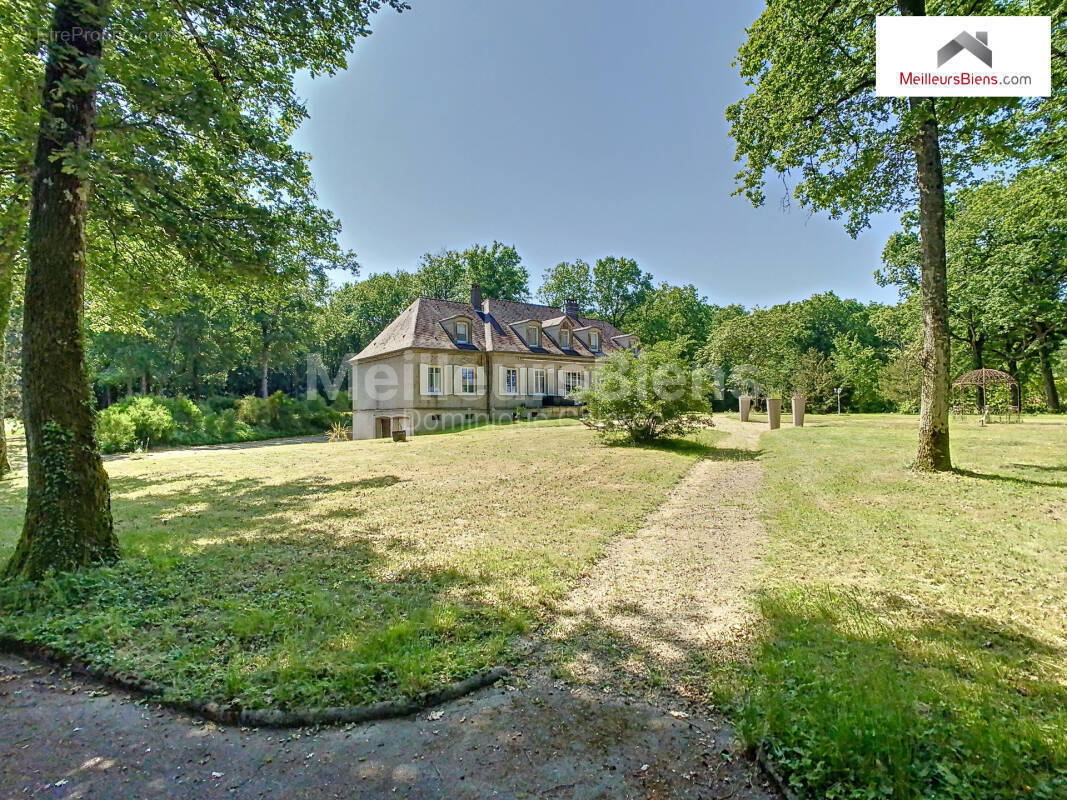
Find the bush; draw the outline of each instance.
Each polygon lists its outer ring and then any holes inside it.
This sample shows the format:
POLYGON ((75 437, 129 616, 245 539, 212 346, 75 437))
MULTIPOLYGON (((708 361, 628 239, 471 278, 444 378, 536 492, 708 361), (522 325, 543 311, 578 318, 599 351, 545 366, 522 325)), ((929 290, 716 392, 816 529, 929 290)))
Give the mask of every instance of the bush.
POLYGON ((159 398, 159 402, 163 404, 170 411, 178 430, 190 434, 202 433, 203 428, 204 412, 191 400, 187 397, 180 395, 174 398, 159 398))
POLYGON ((205 435, 209 442, 220 443, 239 441, 247 441, 255 439, 255 431, 252 427, 238 418, 238 413, 236 409, 230 408, 215 414, 208 414, 204 420, 204 429, 205 435))
POLYGON ((577 399, 584 404, 589 415, 601 431, 622 433, 634 442, 647 442, 659 437, 680 435, 710 423, 710 409, 701 384, 694 381, 695 374, 682 357, 684 342, 661 342, 642 349, 638 355, 627 349, 611 355, 598 371, 596 386, 577 391, 577 399))
POLYGON ((271 428, 277 427, 278 419, 278 410, 280 391, 265 399, 250 395, 238 400, 235 406, 237 417, 240 421, 254 427, 271 428))
POLYGON ((338 392, 331 405, 334 410, 341 412, 352 412, 352 403, 350 393, 343 390, 338 392))
POLYGON ((187 446, 259 440, 279 436, 323 433, 339 422, 345 422, 348 415, 334 410, 321 398, 313 398, 305 402, 289 397, 280 391, 266 399, 250 396, 238 399, 219 397, 208 398, 203 409, 187 397, 166 398, 149 396, 128 397, 97 415, 97 433, 101 446, 106 452, 128 451, 140 442, 149 445, 176 444, 187 446))
POLYGON ((204 402, 205 407, 209 413, 213 412, 216 413, 228 409, 234 409, 239 399, 231 396, 220 395, 208 397, 204 402))
POLYGON ((130 396, 106 409, 114 414, 121 414, 129 420, 134 427, 136 441, 147 445, 169 443, 176 428, 174 417, 162 399, 150 396, 130 396))
POLYGON ((136 432, 134 424, 130 418, 123 413, 122 409, 112 406, 101 411, 97 414, 95 423, 97 440, 102 451, 106 453, 113 453, 126 451, 132 449, 136 438, 136 432))

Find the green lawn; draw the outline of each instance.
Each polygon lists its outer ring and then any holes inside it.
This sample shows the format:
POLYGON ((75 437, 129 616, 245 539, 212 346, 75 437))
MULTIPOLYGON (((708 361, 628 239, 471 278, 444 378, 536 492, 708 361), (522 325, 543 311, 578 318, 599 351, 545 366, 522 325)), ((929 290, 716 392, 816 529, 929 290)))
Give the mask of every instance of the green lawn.
MULTIPOLYGON (((118 566, 52 580, 29 592, 25 586, 0 586, 0 633, 50 645, 101 664, 119 667, 166 684, 174 697, 235 700, 248 707, 337 705, 412 695, 504 661, 513 635, 537 624, 599 554, 611 535, 635 528, 703 451, 698 444, 662 449, 610 447, 579 425, 546 422, 476 429, 397 444, 385 441, 270 445, 110 460, 114 516, 125 558, 118 566)), ((24 479, 0 483, 0 559, 7 559, 16 541, 24 499, 24 479)))
POLYGON ((764 745, 802 798, 1067 798, 1067 425, 1061 417, 980 429, 973 419, 952 426, 955 474, 928 476, 906 470, 916 443, 916 418, 875 416, 845 418, 817 417, 804 429, 785 428, 761 439, 765 472, 764 509, 770 531, 761 602, 764 623, 739 721, 750 743, 764 745))

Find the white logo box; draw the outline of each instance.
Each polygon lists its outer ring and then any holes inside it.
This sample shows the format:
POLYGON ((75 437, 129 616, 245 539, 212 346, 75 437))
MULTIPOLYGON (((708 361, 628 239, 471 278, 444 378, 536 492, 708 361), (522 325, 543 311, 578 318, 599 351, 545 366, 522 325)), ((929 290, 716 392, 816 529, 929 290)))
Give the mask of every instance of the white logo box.
POLYGON ((876 30, 876 93, 880 96, 961 96, 1046 97, 1051 94, 1051 18, 1047 16, 879 16, 876 30))

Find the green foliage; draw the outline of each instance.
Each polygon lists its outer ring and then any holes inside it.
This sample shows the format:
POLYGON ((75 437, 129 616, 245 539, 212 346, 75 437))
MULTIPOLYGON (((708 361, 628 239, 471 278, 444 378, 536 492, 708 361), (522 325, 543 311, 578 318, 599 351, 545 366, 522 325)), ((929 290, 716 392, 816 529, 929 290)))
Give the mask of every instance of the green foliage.
POLYGON ((136 441, 146 446, 169 443, 177 427, 175 420, 166 402, 154 396, 131 396, 108 408, 127 418, 133 426, 136 441))
POLYGON ((612 353, 598 370, 594 386, 580 390, 575 394, 585 407, 591 420, 605 433, 621 433, 635 442, 646 443, 661 437, 682 435, 710 423, 710 407, 705 396, 706 387, 703 374, 693 370, 683 355, 687 342, 662 342, 642 348, 638 354, 628 350, 612 353))
MULTIPOLYGON (((867 226, 872 213, 915 209, 918 193, 912 149, 915 136, 929 112, 927 105, 875 94, 875 17, 896 12, 902 3, 866 1, 828 6, 806 0, 786 0, 768 5, 751 27, 735 63, 751 92, 726 111, 742 168, 737 177, 737 190, 758 205, 766 201, 765 182, 770 175, 789 175, 800 205, 828 212, 832 218, 846 217, 846 227, 854 235, 867 226)), ((1024 144, 1020 137, 1022 98, 933 98, 948 186, 972 178, 974 165, 986 166, 990 158, 1020 154, 1024 144)), ((1026 14, 1055 13, 1057 3, 1028 3, 997 0, 908 2, 932 14, 1026 14)))
POLYGON ((596 315, 606 320, 617 327, 622 328, 633 311, 641 304, 652 287, 652 278, 650 274, 642 272, 637 262, 630 258, 609 256, 597 259, 593 272, 593 299, 596 315))
MULTIPOLYGON (((528 457, 517 459, 500 447, 500 431, 489 428, 411 440, 411 463, 398 465, 395 451, 367 441, 334 446, 321 441, 281 446, 110 462, 114 512, 128 557, 112 568, 86 570, 35 585, 0 581, 0 635, 49 646, 104 667, 159 681, 173 699, 208 698, 252 708, 343 706, 413 696, 514 659, 516 637, 549 621, 556 606, 599 558, 612 537, 635 529, 700 455, 696 448, 613 448, 556 421, 516 426, 508 434, 528 457), (491 538, 459 547, 451 530, 411 514, 413 508, 448 508, 454 516, 474 520, 494 493, 474 474, 456 482, 456 463, 481 464, 489 476, 510 486, 491 538), (611 481, 588 481, 588 474, 611 474, 611 481), (559 515, 560 507, 587 509, 581 514, 559 515)), ((10 554, 21 528, 23 484, 0 483, 0 561, 10 554)))
POLYGON ((476 244, 461 252, 449 250, 423 256, 415 275, 416 294, 423 296, 461 301, 469 300, 471 283, 481 284, 485 297, 522 301, 529 297, 529 275, 515 247, 494 241, 491 246, 476 244))
POLYGON ((128 451, 134 447, 136 439, 136 430, 133 420, 121 409, 113 406, 99 412, 95 419, 95 428, 97 440, 103 453, 112 453, 128 451))
POLYGON ((250 396, 240 399, 215 397, 201 407, 184 397, 131 396, 98 413, 96 419, 97 436, 105 452, 125 452, 141 444, 147 446, 170 444, 187 446, 249 441, 283 436, 316 434, 347 418, 318 398, 303 403, 278 392, 266 399, 250 396))
POLYGON ((538 298, 545 304, 561 309, 567 300, 577 301, 581 314, 588 314, 593 311, 593 280, 591 268, 585 261, 578 259, 573 262, 562 262, 547 270, 538 291, 538 298))
POLYGON ((762 747, 798 797, 849 800, 969 800, 1064 797, 1067 790, 1067 670, 1062 644, 1067 628, 1067 596, 1059 590, 1067 563, 1067 528, 1049 519, 1067 509, 1064 424, 1050 419, 980 428, 975 424, 954 425, 954 455, 961 471, 936 478, 899 468, 909 457, 915 419, 866 415, 816 428, 791 429, 760 441, 765 475, 762 503, 767 530, 758 644, 747 667, 747 690, 740 704, 739 730, 748 744, 762 747))
POLYGON ((674 340, 684 335, 688 340, 684 354, 691 359, 710 334, 714 314, 714 310, 691 283, 680 288, 663 282, 657 287, 646 292, 640 304, 632 313, 627 323, 627 332, 636 334, 644 346, 664 341, 674 340))

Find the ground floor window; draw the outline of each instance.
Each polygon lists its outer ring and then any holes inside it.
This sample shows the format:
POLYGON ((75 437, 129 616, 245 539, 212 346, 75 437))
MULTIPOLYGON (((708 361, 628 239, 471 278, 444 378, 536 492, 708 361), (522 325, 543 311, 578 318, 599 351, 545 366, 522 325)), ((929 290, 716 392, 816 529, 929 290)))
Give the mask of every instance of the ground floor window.
POLYGON ((427 394, 441 394, 443 390, 442 369, 440 366, 430 366, 427 371, 427 394))
POLYGON ((582 388, 582 372, 564 372, 564 394, 569 394, 574 390, 582 388))
POLYGON ((473 394, 476 390, 476 385, 475 368, 461 367, 460 380, 460 392, 466 394, 473 394))
POLYGON ((547 393, 546 374, 545 370, 535 369, 533 372, 533 393, 539 395, 543 395, 547 393))
POLYGON ((505 394, 518 394, 518 370, 515 368, 506 368, 505 373, 505 394))

